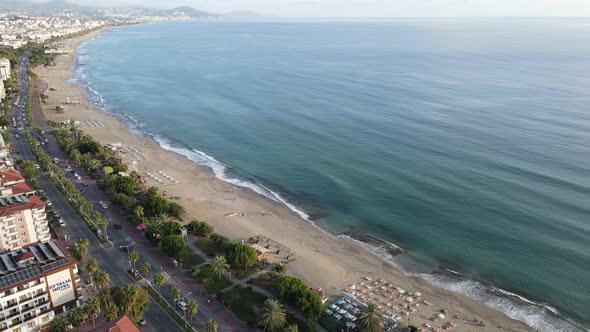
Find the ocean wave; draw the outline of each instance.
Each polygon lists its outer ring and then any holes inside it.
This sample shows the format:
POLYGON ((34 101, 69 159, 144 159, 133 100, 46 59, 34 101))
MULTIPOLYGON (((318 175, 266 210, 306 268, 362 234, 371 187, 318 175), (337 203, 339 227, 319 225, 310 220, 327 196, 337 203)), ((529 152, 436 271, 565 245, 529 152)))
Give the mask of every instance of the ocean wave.
POLYGON ((449 290, 464 295, 505 314, 510 318, 521 321, 539 331, 548 331, 580 332, 589 331, 562 316, 557 309, 546 304, 535 302, 515 293, 465 277, 462 273, 446 268, 440 268, 432 273, 410 273, 394 261, 397 255, 392 255, 387 246, 395 246, 403 250, 402 248, 389 242, 383 242, 388 245, 381 245, 358 240, 346 234, 341 234, 337 237, 353 242, 369 252, 402 269, 407 275, 420 277, 434 286, 449 290))
POLYGON ((195 149, 187 149, 174 146, 168 139, 157 135, 147 135, 152 137, 162 148, 182 155, 199 165, 205 166, 211 169, 216 177, 226 182, 236 186, 249 189, 275 202, 283 204, 300 217, 308 222, 313 223, 308 214, 303 211, 285 199, 279 194, 261 184, 228 176, 227 171, 231 168, 228 166, 202 151, 195 149))
POLYGON ((492 285, 487 285, 475 280, 470 279, 450 277, 436 273, 415 274, 433 285, 442 288, 461 294, 476 300, 489 307, 504 313, 510 318, 521 321, 539 331, 560 331, 575 332, 588 331, 569 321, 560 314, 558 310, 545 304, 532 301, 522 296, 499 288, 492 285))

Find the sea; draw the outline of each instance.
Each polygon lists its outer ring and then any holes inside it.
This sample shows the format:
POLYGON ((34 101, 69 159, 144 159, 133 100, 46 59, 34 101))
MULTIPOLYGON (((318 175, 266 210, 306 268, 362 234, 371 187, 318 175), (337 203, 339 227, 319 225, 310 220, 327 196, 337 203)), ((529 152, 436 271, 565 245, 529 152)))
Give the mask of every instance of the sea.
POLYGON ((162 23, 112 28, 80 46, 72 69, 94 103, 119 118, 133 130, 156 140, 162 147, 183 155, 197 164, 209 167, 220 179, 254 191, 288 207, 305 221, 353 241, 363 241, 363 234, 380 241, 364 241, 363 247, 433 284, 467 295, 541 331, 588 331, 590 324, 590 18, 481 19, 398 19, 282 20, 249 22, 214 20, 162 23), (388 245, 401 247, 402 254, 393 254, 388 245))

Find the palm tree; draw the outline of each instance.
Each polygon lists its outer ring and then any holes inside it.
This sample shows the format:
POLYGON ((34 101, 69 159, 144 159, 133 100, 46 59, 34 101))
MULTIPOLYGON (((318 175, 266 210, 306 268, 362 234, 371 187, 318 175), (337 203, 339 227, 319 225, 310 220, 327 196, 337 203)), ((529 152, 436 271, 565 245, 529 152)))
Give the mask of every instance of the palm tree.
POLYGON ((96 279, 97 285, 101 288, 103 288, 107 286, 110 280, 110 278, 109 274, 101 270, 98 270, 94 275, 95 281, 96 279))
POLYGON ((86 261, 85 268, 90 275, 91 277, 91 281, 94 281, 94 276, 97 272, 99 269, 98 263, 97 263, 96 259, 92 258, 86 261))
POLYGON ((151 270, 151 265, 148 261, 144 261, 141 265, 141 269, 144 277, 145 278, 147 279, 151 270))
POLYGON ((296 324, 292 324, 287 327, 286 332, 298 332, 298 326, 296 324))
POLYGON ((112 299, 110 289, 106 288, 104 288, 100 290, 97 297, 102 308, 105 308, 111 303, 112 299))
POLYGON ((363 327, 363 331, 370 332, 380 332, 382 329, 382 319, 381 315, 378 311, 378 306, 374 303, 369 303, 366 311, 360 318, 360 322, 363 327))
POLYGON ((180 298, 180 289, 178 286, 174 285, 172 285, 169 292, 169 294, 172 298, 174 303, 176 300, 176 299, 180 298))
POLYGON ((198 313, 198 305, 193 299, 187 301, 187 310, 189 314, 191 323, 192 323, 192 317, 198 313))
POLYGON ((144 210, 143 206, 139 205, 137 205, 134 209, 133 213, 135 217, 139 220, 142 220, 144 216, 144 210))
POLYGON ((229 268, 229 264, 227 262, 226 258, 223 256, 215 256, 212 260, 210 264, 212 269, 215 274, 217 274, 218 278, 221 278, 222 275, 225 270, 229 268))
POLYGON ((85 238, 78 240, 78 247, 77 247, 83 258, 84 258, 89 249, 89 240, 85 238))
POLYGON ((139 251, 138 251, 135 249, 130 252, 129 253, 128 257, 130 262, 132 265, 133 270, 135 270, 135 265, 136 263, 139 259, 139 251))
POLYGON ((99 268, 97 261, 93 258, 92 258, 88 260, 87 259, 85 266, 86 269, 91 275, 95 273, 99 268))
POLYGON ((206 327, 207 332, 217 332, 217 324, 215 320, 211 319, 208 320, 206 327))
POLYGON ((62 316, 57 316, 50 322, 49 327, 49 332, 65 332, 69 323, 68 319, 66 317, 62 316))
POLYGON ((74 308, 68 312, 66 316, 68 321, 73 327, 77 327, 78 331, 80 326, 83 323, 86 316, 82 310, 82 309, 78 308, 74 308))
POLYGON ((165 281, 165 276, 161 273, 156 273, 153 277, 154 284, 158 287, 158 293, 160 293, 161 286, 163 286, 165 281))
POLYGON ((117 319, 119 315, 118 308, 116 305, 112 304, 108 304, 105 309, 104 313, 104 317, 106 321, 112 321, 117 319))
POLYGON ((280 304, 275 300, 271 299, 267 299, 264 304, 260 311, 260 314, 258 318, 258 325, 262 327, 266 331, 278 331, 285 326, 286 322, 286 313, 281 304, 280 304))
POLYGON ((90 298, 86 303, 82 309, 86 316, 92 319, 93 325, 93 329, 95 326, 95 321, 96 315, 97 317, 100 312, 100 303, 98 299, 96 298, 90 298))

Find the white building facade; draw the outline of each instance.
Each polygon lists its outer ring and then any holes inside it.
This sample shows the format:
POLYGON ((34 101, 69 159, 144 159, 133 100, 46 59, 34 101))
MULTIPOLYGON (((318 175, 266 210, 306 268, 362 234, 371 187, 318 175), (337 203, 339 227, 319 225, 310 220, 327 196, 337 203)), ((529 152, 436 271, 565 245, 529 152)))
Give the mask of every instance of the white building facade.
POLYGON ((0 331, 19 332, 29 332, 40 331, 48 326, 50 322, 55 316, 79 305, 80 283, 76 261, 59 242, 49 241, 0 255, 0 331))
POLYGON ((0 198, 0 252, 4 252, 16 250, 37 242, 43 242, 50 239, 50 234, 45 209, 45 204, 39 197, 35 196, 27 197, 22 195, 0 198))

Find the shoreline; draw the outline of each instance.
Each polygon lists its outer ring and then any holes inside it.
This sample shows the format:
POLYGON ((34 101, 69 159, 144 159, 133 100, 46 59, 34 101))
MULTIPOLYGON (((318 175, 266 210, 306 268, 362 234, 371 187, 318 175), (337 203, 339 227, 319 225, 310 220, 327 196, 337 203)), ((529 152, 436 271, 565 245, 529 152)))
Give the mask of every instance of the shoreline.
MULTIPOLYGON (((36 69, 37 75, 57 90, 49 93, 49 99, 44 109, 48 119, 59 121, 70 118, 81 122, 80 128, 103 144, 124 143, 141 152, 129 152, 134 157, 124 158, 127 163, 139 156, 138 171, 144 174, 148 172, 155 173, 162 170, 178 180, 178 184, 167 184, 162 189, 182 198, 178 201, 185 208, 187 213, 213 225, 218 232, 234 240, 262 234, 288 247, 296 253, 298 259, 288 265, 288 273, 304 279, 311 287, 323 287, 328 294, 333 296, 341 292, 347 285, 357 282, 366 276, 381 277, 394 281, 405 289, 419 290, 435 304, 435 308, 445 308, 452 314, 471 318, 475 317, 486 322, 486 327, 477 330, 496 330, 500 324, 505 330, 525 331, 533 330, 522 322, 510 318, 504 314, 468 297, 431 285, 424 279, 409 275, 392 264, 376 256, 352 241, 341 238, 309 223, 282 204, 261 195, 251 188, 236 186, 218 179, 214 171, 192 161, 185 156, 162 148, 157 141, 134 132, 125 126, 120 120, 89 103, 86 93, 80 84, 72 82, 74 75, 70 70, 75 60, 74 51, 80 44, 109 29, 104 29, 85 36, 63 42, 70 53, 57 58, 55 67, 36 69), (68 97, 74 97, 80 104, 67 106, 64 114, 58 114, 50 109, 68 97)), ((466 330, 460 326, 454 330, 466 330)))

